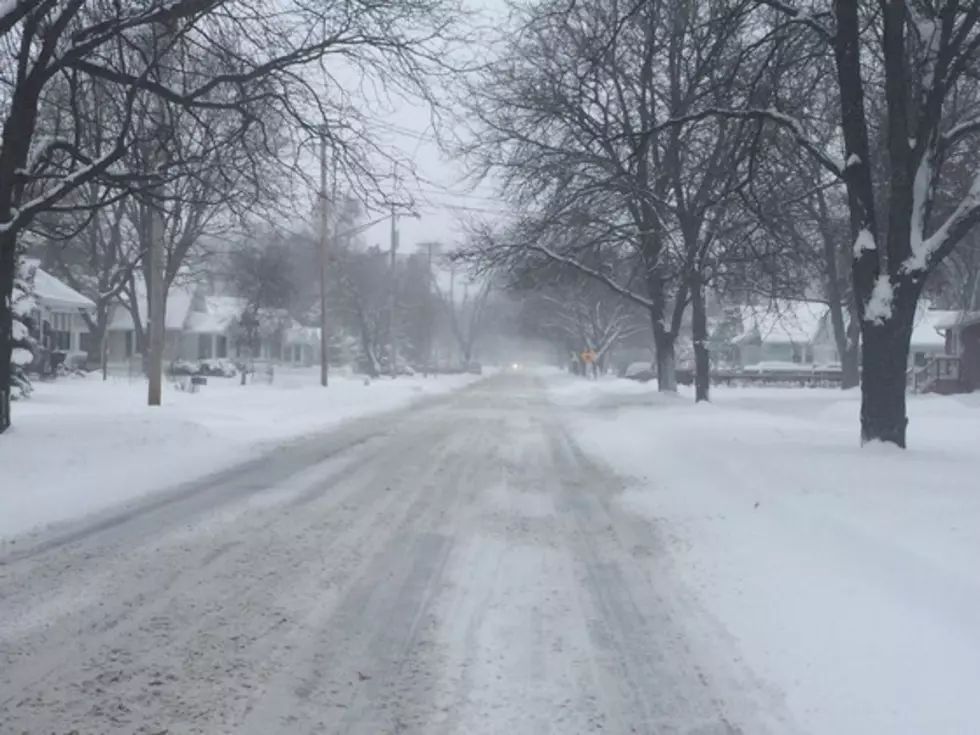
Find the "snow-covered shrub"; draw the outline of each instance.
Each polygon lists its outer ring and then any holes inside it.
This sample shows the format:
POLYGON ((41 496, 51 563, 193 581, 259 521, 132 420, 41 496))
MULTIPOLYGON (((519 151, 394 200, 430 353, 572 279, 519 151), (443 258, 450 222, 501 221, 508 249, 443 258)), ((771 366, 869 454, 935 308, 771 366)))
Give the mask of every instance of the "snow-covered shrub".
POLYGON ((39 347, 36 340, 31 335, 31 314, 37 308, 33 288, 35 268, 20 270, 14 284, 12 301, 13 319, 12 332, 13 348, 11 358, 12 365, 11 386, 11 398, 16 400, 30 397, 33 387, 26 371, 34 361, 39 347))

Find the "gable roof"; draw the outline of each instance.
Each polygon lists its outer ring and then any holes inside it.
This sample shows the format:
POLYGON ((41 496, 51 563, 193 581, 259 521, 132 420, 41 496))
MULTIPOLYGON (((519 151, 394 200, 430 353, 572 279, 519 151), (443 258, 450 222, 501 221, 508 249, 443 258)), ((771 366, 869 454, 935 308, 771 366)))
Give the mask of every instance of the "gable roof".
POLYGON ((980 323, 980 311, 970 311, 950 310, 948 311, 943 311, 941 316, 936 319, 933 326, 937 329, 944 330, 967 326, 980 323))
POLYGON ((49 309, 75 311, 80 310, 89 311, 95 309, 95 303, 40 267, 37 260, 24 258, 23 265, 28 268, 34 270, 33 287, 34 295, 39 305, 49 309))
POLYGON ((228 296, 208 296, 203 299, 203 310, 195 310, 190 313, 187 324, 188 331, 196 333, 215 334, 224 334, 236 324, 246 309, 246 301, 238 297, 228 296))
POLYGON ((947 310, 939 310, 924 308, 917 313, 910 342, 912 346, 945 348, 945 335, 941 330, 945 329, 942 325, 955 320, 959 312, 947 310))
MULTIPOLYGON (((174 284, 169 288, 166 301, 165 330, 176 331, 183 330, 189 314, 194 295, 193 289, 186 286, 174 284)), ((135 329, 132 314, 127 306, 120 304, 114 307, 108 326, 109 331, 129 331, 135 329)), ((145 326, 148 310, 148 303, 146 286, 142 278, 137 278, 136 283, 136 295, 140 318, 145 326)))
POLYGON ((817 335, 828 309, 825 304, 805 301, 796 302, 777 300, 765 306, 741 306, 739 310, 743 331, 732 340, 737 343, 753 339, 758 339, 767 344, 809 344, 817 335))
POLYGON ((286 329, 284 336, 286 344, 294 344, 319 345, 321 336, 321 329, 316 327, 310 327, 301 325, 294 321, 291 326, 286 329))

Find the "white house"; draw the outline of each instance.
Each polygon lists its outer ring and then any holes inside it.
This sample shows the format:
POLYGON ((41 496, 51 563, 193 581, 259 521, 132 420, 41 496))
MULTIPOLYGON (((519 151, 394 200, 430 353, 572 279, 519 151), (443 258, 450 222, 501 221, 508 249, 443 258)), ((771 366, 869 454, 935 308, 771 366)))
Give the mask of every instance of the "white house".
POLYGON ((180 358, 185 360, 222 359, 242 356, 234 339, 234 333, 247 304, 244 300, 236 297, 222 296, 199 296, 194 299, 181 339, 180 358))
POLYGON ((916 319, 910 341, 909 366, 923 367, 933 357, 946 353, 946 330, 948 322, 955 319, 958 312, 954 311, 931 309, 926 305, 917 312, 916 319))
MULTIPOLYGON (((127 305, 118 304, 113 308, 107 328, 107 353, 109 362, 122 362, 128 360, 138 354, 138 349, 133 312, 134 307, 144 330, 147 328, 147 291, 144 283, 141 279, 136 282, 136 304, 127 305)), ((166 302, 165 324, 164 361, 173 361, 179 357, 182 336, 194 296, 194 291, 187 287, 173 284, 168 291, 166 302)))
MULTIPOLYGON (((772 308, 741 307, 743 332, 734 339, 743 367, 766 365, 772 367, 796 365, 838 367, 840 362, 828 306, 814 302, 776 302, 772 308)), ((931 309, 927 304, 918 309, 910 341, 909 367, 925 365, 930 358, 944 353, 946 349, 944 326, 956 312, 931 309)), ((845 323, 851 315, 844 313, 845 323)))
POLYGON ((744 306, 739 309, 742 331, 734 337, 733 342, 737 349, 739 361, 742 367, 790 367, 794 365, 814 365, 817 361, 814 352, 814 345, 827 311, 826 305, 810 302, 775 301, 772 305, 758 306, 744 306))
MULTIPOLYGON (((166 340, 164 350, 164 362, 183 360, 194 362, 209 359, 234 359, 251 357, 255 359, 311 366, 319 360, 319 329, 300 326, 284 312, 264 310, 260 313, 258 332, 258 353, 250 356, 248 347, 244 344, 241 324, 247 305, 245 300, 235 296, 206 295, 201 288, 194 289, 183 286, 172 286, 168 293, 166 312, 166 340)), ((119 305, 113 311, 109 325, 108 349, 110 362, 120 362, 132 358, 137 352, 133 315, 127 306, 119 305)), ((145 329, 146 292, 142 285, 137 284, 138 308, 145 329)))
POLYGON ((84 314, 92 314, 96 308, 93 302, 38 266, 37 261, 24 260, 25 267, 33 271, 33 288, 37 307, 32 315, 35 328, 35 336, 42 346, 54 351, 67 353, 67 362, 84 361, 90 347, 88 326, 84 314))
POLYGON ((293 365, 306 367, 320 363, 321 336, 322 332, 320 328, 302 326, 294 322, 290 327, 285 330, 283 348, 283 361, 293 365))

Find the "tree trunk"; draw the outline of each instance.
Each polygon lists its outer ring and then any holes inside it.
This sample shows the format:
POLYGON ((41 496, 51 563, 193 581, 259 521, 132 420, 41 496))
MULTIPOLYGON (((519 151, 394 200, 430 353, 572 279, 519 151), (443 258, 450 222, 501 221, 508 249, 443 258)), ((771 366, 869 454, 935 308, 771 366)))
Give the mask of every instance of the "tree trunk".
POLYGON ((853 316, 846 330, 846 339, 841 353, 842 389, 849 389, 857 387, 860 383, 860 339, 861 331, 860 324, 857 318, 853 316))
POLYGON ((108 339, 109 333, 107 328, 104 328, 102 332, 102 336, 100 340, 100 362, 102 377, 102 381, 107 381, 108 375, 108 339))
POLYGON ((708 401, 710 388, 710 354, 708 348, 708 341, 706 307, 702 285, 699 278, 695 277, 692 281, 691 293, 692 301, 692 329, 695 363, 695 390, 696 402, 708 401))
POLYGON ((855 387, 860 384, 859 353, 858 346, 860 331, 860 327, 857 323, 854 309, 850 315, 851 323, 845 323, 845 313, 842 305, 836 302, 833 295, 829 306, 834 340, 841 365, 842 383, 842 389, 846 390, 855 387))
POLYGON ((905 448, 908 419, 906 413, 906 377, 908 356, 917 300, 914 294, 901 297, 896 293, 892 316, 881 324, 866 322, 861 326, 864 349, 861 388, 862 393, 861 412, 861 444, 875 441, 887 442, 905 448))
POLYGON ((674 345, 675 340, 673 335, 663 328, 662 322, 656 321, 654 325, 654 338, 656 358, 658 388, 659 392, 677 392, 674 345))
POLYGON ((13 322, 12 305, 13 287, 16 273, 15 238, 9 233, 0 236, 0 435, 10 427, 12 421, 11 416, 12 370, 13 322))

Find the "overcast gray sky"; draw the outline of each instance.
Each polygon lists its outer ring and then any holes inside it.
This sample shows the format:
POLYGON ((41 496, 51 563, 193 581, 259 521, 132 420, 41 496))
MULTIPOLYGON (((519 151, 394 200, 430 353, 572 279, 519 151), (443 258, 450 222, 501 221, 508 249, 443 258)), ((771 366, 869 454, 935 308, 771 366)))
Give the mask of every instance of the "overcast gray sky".
MULTIPOLYGON (((380 143, 414 162, 416 177, 403 177, 402 184, 417 202, 416 209, 420 218, 399 217, 400 247, 405 251, 413 251, 418 244, 432 240, 441 242, 450 249, 461 241, 461 219, 474 216, 495 217, 506 211, 504 205, 494 197, 492 187, 485 183, 474 191, 469 183, 464 181, 466 172, 460 162, 447 159, 441 152, 433 131, 431 109, 426 105, 402 102, 391 113, 378 120, 379 135, 384 136, 380 143)), ((469 21, 472 28, 489 29, 491 34, 498 29, 506 12, 505 0, 468 0, 467 4, 473 14, 469 21)), ((389 223, 381 223, 367 230, 368 244, 389 244, 389 223)), ((468 44, 466 54, 490 54, 490 44, 468 44)), ((441 123, 444 127, 447 119, 443 116, 441 123)))
MULTIPOLYGON (((401 183, 417 202, 416 209, 420 219, 403 216, 399 218, 400 246, 407 250, 413 249, 416 244, 432 240, 438 241, 450 248, 461 239, 461 218, 476 216, 496 216, 505 211, 501 202, 495 198, 490 185, 482 185, 477 191, 471 191, 471 185, 463 180, 466 173, 460 162, 448 160, 441 152, 432 130, 430 111, 420 106, 402 105, 396 115, 380 122, 379 126, 385 136, 384 144, 400 151, 402 155, 412 160, 416 169, 414 177, 404 176, 401 183)), ((370 244, 387 244, 389 240, 389 224, 385 222, 368 229, 367 238, 370 244)))

